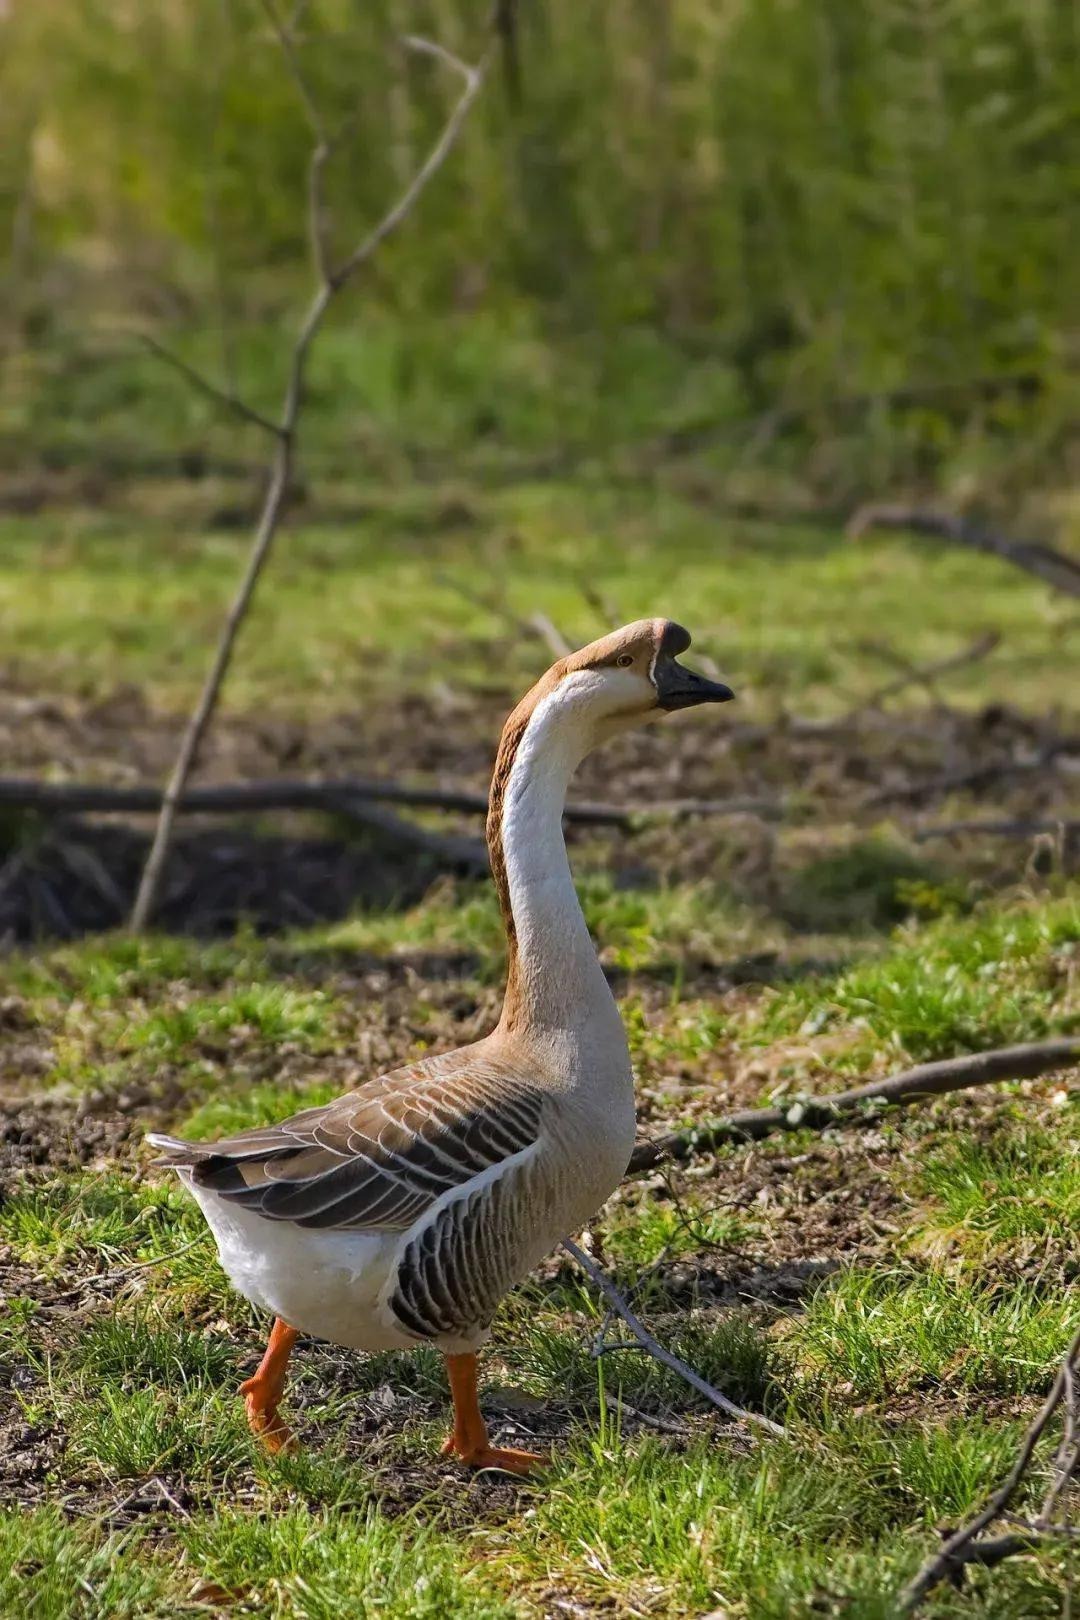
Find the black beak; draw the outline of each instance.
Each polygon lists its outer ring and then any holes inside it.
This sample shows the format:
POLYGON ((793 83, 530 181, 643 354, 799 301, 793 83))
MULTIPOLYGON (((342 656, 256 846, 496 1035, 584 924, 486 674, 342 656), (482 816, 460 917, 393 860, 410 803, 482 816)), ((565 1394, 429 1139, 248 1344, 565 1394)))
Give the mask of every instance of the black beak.
POLYGON ((653 677, 660 707, 668 711, 686 708, 705 703, 728 702, 736 696, 726 684, 713 681, 680 664, 675 658, 662 652, 655 662, 653 677))

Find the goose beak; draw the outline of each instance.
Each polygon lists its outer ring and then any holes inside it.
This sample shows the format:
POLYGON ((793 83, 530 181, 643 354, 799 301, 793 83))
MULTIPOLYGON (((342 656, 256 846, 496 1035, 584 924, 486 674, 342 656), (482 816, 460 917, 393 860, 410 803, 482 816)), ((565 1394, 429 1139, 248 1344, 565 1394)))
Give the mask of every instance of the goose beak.
POLYGON ((736 696, 731 688, 722 683, 713 681, 682 665, 673 657, 663 655, 657 659, 653 674, 659 705, 666 712, 708 703, 728 702, 736 696))

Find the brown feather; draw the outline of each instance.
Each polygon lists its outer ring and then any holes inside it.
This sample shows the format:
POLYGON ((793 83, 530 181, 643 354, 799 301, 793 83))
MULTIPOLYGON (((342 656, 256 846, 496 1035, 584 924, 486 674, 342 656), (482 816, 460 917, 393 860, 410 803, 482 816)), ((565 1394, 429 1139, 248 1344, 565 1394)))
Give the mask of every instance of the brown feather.
POLYGON ((189 1169, 194 1183, 269 1219, 333 1229, 405 1230, 439 1198, 539 1140, 544 1093, 497 1056, 466 1048, 398 1069, 323 1107, 307 1110, 277 1124, 206 1145, 159 1138, 167 1166, 189 1169))

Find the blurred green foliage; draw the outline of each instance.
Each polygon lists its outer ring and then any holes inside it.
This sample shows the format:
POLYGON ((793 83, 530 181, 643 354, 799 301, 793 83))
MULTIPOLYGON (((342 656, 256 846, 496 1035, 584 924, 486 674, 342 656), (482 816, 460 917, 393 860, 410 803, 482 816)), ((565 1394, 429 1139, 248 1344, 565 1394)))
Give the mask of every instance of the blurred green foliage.
MULTIPOLYGON (((874 407, 859 400, 916 382, 942 388, 1001 373, 1033 376, 1051 393, 1065 373, 1078 304, 1075 248, 1080 186, 1080 36, 1072 0, 682 0, 592 0, 569 7, 542 0, 519 9, 520 91, 497 66, 455 156, 407 228, 377 260, 361 297, 406 318, 485 310, 549 341, 584 333, 615 377, 631 329, 658 331, 689 358, 722 366, 727 407, 759 412, 781 399, 807 409, 844 399, 872 434, 874 407)), ((275 317, 294 295, 306 260, 304 186, 311 141, 303 109, 259 0, 57 0, 49 6, 14 4, 0 18, 0 241, 7 243, 8 307, 34 339, 89 307, 241 332, 275 317)), ((311 1, 297 24, 297 54, 330 129, 352 123, 327 172, 338 253, 356 240, 410 175, 461 88, 444 65, 400 49, 401 34, 422 31, 474 60, 482 46, 487 0, 311 1)), ((950 425, 931 396, 927 416, 906 426, 929 450, 950 425)), ((984 404, 1007 434, 1025 400, 1011 393, 984 404)), ((397 365, 426 365, 425 337, 397 365)), ((716 417, 717 388, 702 398, 702 417, 716 417)))

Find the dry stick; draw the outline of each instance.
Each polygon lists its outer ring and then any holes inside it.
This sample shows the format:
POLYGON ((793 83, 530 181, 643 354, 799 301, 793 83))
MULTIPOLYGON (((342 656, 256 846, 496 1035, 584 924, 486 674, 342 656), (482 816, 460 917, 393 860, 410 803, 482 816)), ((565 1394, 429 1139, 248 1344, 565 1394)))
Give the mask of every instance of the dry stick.
MULTIPOLYGON (((604 1400, 605 1408, 617 1417, 627 1413, 644 1424, 661 1432, 684 1438, 689 1432, 686 1426, 647 1412, 631 1404, 624 1399, 605 1393, 604 1400)), ((632 1348, 639 1348, 636 1340, 632 1348)))
POLYGON ((848 523, 848 534, 857 540, 873 528, 908 531, 942 539, 998 557, 1036 576, 1054 588, 1074 597, 1080 597, 1080 563, 1047 545, 1036 542, 1014 540, 966 518, 938 511, 883 503, 863 506, 848 523))
POLYGON ((1048 1525, 1060 1498, 1075 1476, 1080 1465, 1080 1447, 1076 1439, 1078 1417, 1076 1375, 1078 1369, 1067 1355, 1062 1367, 1065 1414, 1062 1437, 1054 1462, 1054 1476, 1039 1511, 1038 1523, 1048 1525))
MULTIPOLYGON (((176 806, 177 812, 222 814, 261 810, 331 810, 363 819, 354 807, 373 802, 480 815, 488 813, 488 794, 464 788, 415 787, 392 780, 350 778, 310 781, 285 778, 240 783, 185 786, 176 806)), ((116 786, 105 784, 53 783, 31 778, 0 778, 0 803, 57 815, 72 813, 143 813, 159 811, 164 799, 161 789, 148 785, 116 786)), ((753 814, 766 816, 779 813, 782 804, 772 799, 734 798, 726 800, 672 800, 637 806, 633 810, 603 801, 572 801, 563 808, 567 821, 629 830, 652 819, 753 814)))
POLYGON ((939 838, 980 835, 1018 838, 1042 834, 1064 834, 1068 836, 1080 832, 1080 819, 1059 817, 991 820, 960 820, 935 824, 915 831, 912 836, 914 842, 920 843, 939 838))
MULTIPOLYGON (((954 1578, 967 1563, 978 1563, 989 1567, 1016 1553, 1030 1550, 1038 1541, 1056 1538, 1064 1527, 1051 1526, 1037 1519, 1026 1531, 985 1542, 979 1542, 980 1533, 1002 1515, 1025 1476, 1039 1441, 1071 1383, 1080 1362, 1080 1331, 1078 1327, 1043 1406, 1028 1429, 1009 1474, 978 1515, 954 1532, 899 1594, 898 1603, 901 1612, 912 1613, 932 1588, 944 1579, 954 1578)), ((1069 1482, 1069 1474, 1059 1475, 1056 1492, 1053 1486, 1046 1502, 1052 1503, 1069 1482)))
POLYGON ((279 432, 279 427, 272 419, 264 415, 232 391, 221 389, 152 335, 140 332, 137 339, 147 350, 177 372, 195 388, 216 404, 258 427, 265 432, 276 436, 279 432))
POLYGON ((629 1159, 628 1174, 646 1171, 665 1161, 684 1159, 728 1143, 754 1141, 774 1133, 802 1129, 823 1129, 868 1110, 868 1104, 903 1106, 931 1097, 1000 1081, 1032 1078, 1080 1060, 1080 1035, 1006 1047, 919 1065, 889 1077, 831 1095, 794 1098, 784 1106, 745 1111, 686 1131, 675 1132, 638 1145, 629 1159))
MULTIPOLYGON (((172 838, 177 811, 203 736, 215 708, 237 636, 277 531, 290 481, 310 348, 333 297, 401 224, 453 148, 466 117, 482 86, 489 50, 475 68, 429 41, 410 37, 404 42, 409 49, 431 55, 463 76, 464 88, 432 149, 396 203, 336 270, 330 267, 322 213, 322 173, 330 148, 313 102, 310 107, 316 139, 308 176, 310 246, 317 269, 317 286, 294 342, 280 420, 274 424, 238 400, 233 405, 240 415, 269 430, 276 439, 269 483, 245 570, 195 708, 189 720, 167 786, 129 924, 135 933, 144 930, 152 913, 172 838)), ((269 7, 288 65, 306 103, 311 102, 286 30, 269 7)), ((194 374, 193 379, 205 392, 225 403, 233 399, 194 374)), ((184 364, 180 368, 186 376, 192 370, 184 364)))
POLYGON ((1080 752, 1080 737, 1063 736, 1048 740, 1032 759, 998 761, 940 774, 935 777, 891 785, 875 790, 863 799, 862 807, 867 808, 895 801, 909 802, 931 794, 944 794, 980 788, 1005 777, 1031 775, 1047 769, 1060 755, 1080 752))
POLYGON ((436 581, 475 607, 505 621, 516 633, 542 641, 556 660, 568 655, 572 648, 563 634, 548 616, 540 612, 536 612, 527 617, 518 616, 509 606, 502 595, 478 589, 443 572, 435 574, 436 581))
POLYGON ((676 1373, 720 1409, 738 1421, 759 1427, 774 1436, 784 1438, 786 1433, 782 1426, 761 1414, 750 1412, 738 1406, 717 1390, 677 1356, 657 1343, 608 1277, 577 1243, 565 1237, 561 1244, 596 1285, 612 1309, 627 1325, 640 1346, 652 1357, 676 1373))
POLYGON ((864 710, 877 707, 913 685, 922 685, 934 697, 934 679, 986 658, 999 645, 1001 637, 998 631, 988 631, 974 640, 969 646, 949 655, 922 665, 912 665, 881 644, 864 642, 860 644, 863 650, 875 653, 901 665, 901 672, 896 678, 877 689, 848 718, 855 717, 864 710))
POLYGON ((538 611, 530 615, 529 623, 551 651, 557 660, 568 656, 573 649, 570 643, 550 618, 544 613, 538 611))
POLYGON ((477 876, 489 872, 489 859, 486 843, 481 839, 431 831, 380 806, 370 803, 361 807, 354 801, 344 799, 334 808, 389 838, 447 866, 477 876))

